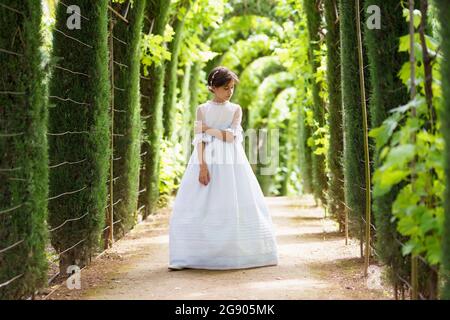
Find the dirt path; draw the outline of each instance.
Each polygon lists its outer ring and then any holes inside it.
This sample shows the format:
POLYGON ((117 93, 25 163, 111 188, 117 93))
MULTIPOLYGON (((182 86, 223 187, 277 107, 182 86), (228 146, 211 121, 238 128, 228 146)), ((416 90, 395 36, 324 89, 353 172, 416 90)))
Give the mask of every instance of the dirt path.
POLYGON ((222 271, 194 270, 168 271, 168 222, 170 208, 140 224, 129 234, 106 253, 81 272, 82 290, 68 290, 64 285, 50 295, 48 299, 388 299, 392 298, 389 290, 379 284, 380 269, 373 266, 369 282, 362 276, 362 263, 359 257, 359 244, 354 241, 345 246, 343 237, 336 233, 336 227, 332 221, 323 218, 324 214, 323 209, 314 206, 313 201, 310 197, 294 198, 278 197, 267 198, 275 226, 279 248, 280 264, 276 266, 242 270, 222 271))

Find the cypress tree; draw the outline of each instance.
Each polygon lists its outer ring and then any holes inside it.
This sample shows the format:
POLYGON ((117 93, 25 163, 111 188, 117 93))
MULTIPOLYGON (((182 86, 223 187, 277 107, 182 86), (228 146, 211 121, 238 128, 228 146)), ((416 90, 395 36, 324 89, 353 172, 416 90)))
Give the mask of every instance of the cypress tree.
MULTIPOLYGON (((154 212, 159 195, 159 180, 160 146, 163 135, 163 105, 165 64, 163 63, 157 65, 153 64, 149 69, 148 80, 143 79, 141 83, 141 92, 143 95, 141 102, 142 113, 144 121, 144 126, 143 130, 146 137, 143 146, 143 153, 145 154, 143 160, 144 170, 141 188, 145 188, 145 192, 141 193, 142 198, 142 202, 145 206, 144 218, 154 212)), ((170 0, 148 0, 146 11, 147 17, 145 20, 144 31, 148 31, 153 23, 152 34, 163 36, 167 21, 169 8, 170 4, 170 0)))
POLYGON ((191 82, 192 63, 186 62, 184 69, 184 73, 183 80, 181 86, 181 98, 183 106, 182 118, 183 128, 179 131, 177 139, 182 145, 186 147, 183 151, 184 157, 188 160, 188 156, 187 152, 191 149, 191 134, 193 130, 194 125, 193 124, 194 119, 191 110, 191 106, 190 102, 191 96, 190 86, 191 82))
POLYGON ((258 138, 264 138, 266 139, 259 148, 257 168, 256 176, 261 186, 262 191, 266 195, 270 194, 270 189, 273 177, 273 173, 270 173, 276 163, 273 160, 273 143, 275 142, 271 131, 265 137, 259 129, 268 129, 267 125, 272 103, 280 91, 293 85, 293 76, 287 72, 278 72, 266 78, 258 88, 258 92, 256 96, 261 98, 259 100, 255 100, 254 104, 250 108, 254 110, 252 112, 250 122, 252 129, 257 130, 258 138), (261 160, 269 161, 269 163, 262 163, 261 160), (264 154, 267 159, 260 159, 264 154), (269 175, 263 172, 269 170, 269 175))
POLYGON ((77 0, 72 3, 79 7, 81 15, 81 28, 72 30, 65 24, 68 18, 67 9, 63 2, 59 2, 56 11, 56 23, 53 38, 53 56, 57 66, 53 71, 50 86, 50 96, 52 105, 49 112, 49 148, 50 164, 55 166, 50 171, 49 223, 52 228, 58 227, 69 219, 78 219, 66 223, 51 233, 51 241, 53 246, 60 255, 60 272, 65 275, 68 264, 82 267, 88 263, 92 254, 99 244, 101 229, 104 223, 107 194, 107 183, 110 153, 110 125, 109 106, 110 90, 108 70, 108 0, 77 0), (65 165, 57 166, 67 161, 65 165))
MULTIPOLYGON (((290 142, 291 144, 290 131, 291 124, 292 119, 288 116, 292 113, 293 100, 295 99, 296 89, 292 87, 285 88, 275 98, 271 106, 268 118, 268 126, 269 130, 274 129, 278 129, 280 134, 279 137, 279 163, 278 167, 277 178, 279 185, 277 185, 277 195, 283 196, 287 195, 290 170, 291 168, 291 161, 290 142)), ((273 186, 274 179, 271 180, 273 186)))
POLYGON ((42 11, 40 1, 16 0, 5 0, 0 3, 0 24, 2 29, 0 35, 0 165, 0 299, 16 299, 29 296, 46 283, 46 275, 47 265, 45 253, 45 247, 47 235, 45 221, 47 213, 48 181, 47 128, 47 105, 40 48, 42 41, 40 32, 42 11))
POLYGON ((114 203, 122 199, 114 208, 114 220, 119 222, 113 226, 115 236, 120 237, 134 226, 136 219, 136 215, 139 184, 140 150, 140 137, 141 133, 140 118, 140 99, 139 92, 140 70, 140 45, 143 16, 147 0, 140 0, 135 2, 129 12, 128 19, 129 25, 118 19, 113 30, 114 38, 114 59, 127 67, 115 66, 114 73, 114 89, 113 87, 115 113, 114 118, 114 132, 122 136, 114 137, 114 158, 119 160, 113 162, 114 177, 118 177, 114 184, 114 203))
MULTIPOLYGON (((313 75, 310 85, 311 85, 313 98, 313 108, 314 118, 320 127, 324 127, 325 123, 325 107, 323 99, 320 97, 321 85, 316 81, 315 76, 319 66, 315 58, 315 53, 313 52, 320 50, 320 38, 319 33, 321 26, 321 22, 320 1, 305 0, 304 3, 304 7, 307 19, 307 26, 309 37, 309 58, 313 75)), ((327 202, 326 196, 327 190, 327 177, 325 171, 325 156, 321 154, 322 155, 312 154, 313 184, 314 196, 320 200, 325 206, 327 202)))
POLYGON ((445 160, 446 187, 445 194, 444 210, 445 214, 444 219, 444 230, 442 240, 442 275, 443 285, 441 289, 440 298, 443 299, 450 300, 450 31, 447 25, 450 18, 450 3, 445 0, 436 0, 436 4, 438 8, 441 27, 442 51, 444 58, 441 69, 443 97, 443 106, 441 114, 442 118, 442 131, 446 147, 444 156, 445 160))
POLYGON ((306 193, 313 193, 312 163, 313 151, 311 147, 307 143, 308 139, 312 134, 310 126, 307 125, 305 111, 299 102, 298 119, 298 137, 299 145, 298 156, 299 162, 298 164, 300 168, 303 190, 306 193))
POLYGON ((336 217, 340 225, 341 232, 343 231, 345 212, 345 207, 343 203, 345 202, 344 191, 344 177, 342 160, 343 154, 343 138, 342 115, 341 79, 340 64, 340 54, 339 23, 337 13, 337 8, 338 4, 336 0, 327 0, 324 2, 325 16, 327 27, 326 41, 327 47, 327 77, 329 100, 329 122, 330 142, 328 159, 330 171, 330 178, 329 205, 330 213, 336 217))
POLYGON ((190 120, 191 118, 190 127, 193 128, 194 122, 196 109, 198 105, 198 96, 199 86, 200 76, 202 72, 202 63, 196 61, 192 67, 190 83, 189 88, 190 86, 190 120))
POLYGON ((291 189, 296 190, 299 184, 300 173, 298 171, 298 142, 299 144, 298 135, 298 124, 297 120, 298 118, 296 106, 297 90, 298 89, 294 88, 292 97, 290 103, 290 114, 289 118, 287 122, 287 148, 288 156, 287 167, 286 180, 283 184, 283 188, 285 191, 284 195, 290 195, 291 189))
POLYGON ((173 38, 168 47, 168 48, 171 53, 171 59, 167 62, 165 78, 165 84, 166 92, 164 96, 163 114, 164 136, 166 138, 171 138, 173 133, 173 127, 176 110, 177 94, 178 77, 177 73, 179 56, 183 37, 186 14, 190 7, 190 0, 185 0, 181 2, 177 11, 178 12, 180 8, 186 9, 186 12, 181 17, 177 13, 174 18, 173 28, 175 33, 173 38))
MULTIPOLYGON (((377 5, 381 10, 382 23, 380 29, 365 29, 365 41, 370 72, 370 78, 371 90, 369 106, 372 129, 379 127, 388 116, 389 110, 404 104, 410 99, 407 90, 397 75, 404 62, 408 60, 407 54, 398 52, 399 37, 408 33, 408 26, 403 17, 400 2, 393 0, 386 1, 376 0, 365 0, 366 21, 370 16, 366 9, 372 5, 377 5)), ((394 239, 399 236, 396 230, 396 223, 392 221, 392 205, 399 191, 399 187, 395 187, 388 193, 380 197, 374 197, 372 207, 377 229, 376 245, 378 254, 383 262, 392 268, 392 271, 406 277, 409 269, 402 255, 400 246, 394 239)), ((379 156, 374 149, 374 170, 380 165, 379 156)), ((397 276, 391 275, 392 282, 396 285, 400 284, 397 276)))
POLYGON ((343 118, 344 134, 344 183, 346 204, 350 209, 349 215, 351 231, 355 231, 359 229, 360 237, 362 237, 362 218, 365 214, 365 199, 364 142, 363 121, 362 117, 360 85, 357 43, 355 7, 355 2, 352 0, 340 0, 339 5, 340 19, 341 65, 342 87, 343 118))

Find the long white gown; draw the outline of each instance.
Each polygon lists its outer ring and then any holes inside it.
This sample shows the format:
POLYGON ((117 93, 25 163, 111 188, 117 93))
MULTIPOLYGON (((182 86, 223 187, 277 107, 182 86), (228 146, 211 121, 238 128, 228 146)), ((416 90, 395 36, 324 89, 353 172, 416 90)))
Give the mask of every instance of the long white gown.
POLYGON ((235 138, 234 142, 225 142, 206 133, 195 134, 193 142, 194 147, 174 201, 172 214, 170 218, 169 235, 170 259, 169 268, 174 269, 192 268, 203 269, 235 269, 274 265, 278 264, 277 246, 271 217, 261 189, 249 163, 242 144, 243 138, 243 131, 241 126, 242 110, 240 106, 231 102, 219 103, 208 101, 197 108, 197 121, 205 121, 209 127, 233 132, 235 138), (207 164, 211 181, 205 186, 199 182, 199 167, 197 144, 201 141, 207 142, 204 151, 204 158, 207 164))

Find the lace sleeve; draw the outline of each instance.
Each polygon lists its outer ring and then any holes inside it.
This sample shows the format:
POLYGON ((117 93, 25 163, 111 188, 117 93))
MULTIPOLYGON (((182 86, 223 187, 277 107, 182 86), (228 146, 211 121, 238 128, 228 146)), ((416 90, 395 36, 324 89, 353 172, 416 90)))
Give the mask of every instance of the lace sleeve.
POLYGON ((199 142, 205 142, 207 143, 212 141, 213 137, 213 136, 201 132, 201 124, 205 121, 202 106, 199 106, 196 111, 196 120, 194 124, 194 138, 192 142, 192 143, 195 147, 199 142))
POLYGON ((237 109, 235 111, 231 125, 226 129, 224 130, 227 131, 232 132, 235 137, 235 141, 239 142, 240 144, 243 140, 243 129, 241 125, 242 119, 242 108, 238 105, 237 109))

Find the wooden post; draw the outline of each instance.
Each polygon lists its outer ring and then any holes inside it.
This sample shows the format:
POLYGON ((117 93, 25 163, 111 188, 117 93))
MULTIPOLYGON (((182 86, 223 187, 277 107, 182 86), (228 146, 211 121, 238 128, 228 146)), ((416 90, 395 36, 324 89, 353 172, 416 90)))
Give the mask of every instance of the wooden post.
POLYGON ((366 277, 368 274, 368 269, 370 262, 370 252, 371 230, 371 188, 370 165, 369 151, 368 130, 367 111, 365 90, 364 67, 361 30, 360 9, 359 0, 356 0, 356 22, 358 46, 358 56, 360 73, 360 88, 361 94, 362 116, 363 120, 364 142, 365 170, 365 191, 366 195, 365 222, 365 256, 364 273, 366 277))
POLYGON ((348 245, 349 234, 348 225, 349 221, 348 223, 349 214, 347 206, 345 206, 345 245, 348 245))
MULTIPOLYGON (((414 39, 415 30, 414 25, 414 0, 409 0, 409 10, 410 18, 409 25, 410 45, 410 49, 411 85, 411 100, 415 99, 416 94, 415 77, 415 66, 414 39)), ((412 252, 411 259, 411 300, 418 300, 418 260, 415 254, 412 252)), ((411 166, 411 172, 412 170, 411 179, 412 188, 414 191, 415 167, 415 160, 413 159, 411 166)), ((416 110, 412 107, 411 112, 412 117, 416 117, 416 110)), ((413 133, 411 138, 413 143, 415 142, 415 136, 413 133)))
POLYGON ((395 300, 398 300, 399 299, 398 294, 398 285, 397 281, 395 281, 393 291, 394 289, 394 294, 395 300))
POLYGON ((109 185, 110 193, 110 204, 108 221, 109 225, 108 242, 108 247, 111 247, 113 245, 114 237, 114 209, 113 205, 114 199, 114 189, 113 191, 114 177, 113 167, 114 161, 114 51, 113 34, 113 30, 114 24, 112 15, 110 15, 109 41, 110 47, 110 65, 111 87, 111 108, 110 106, 111 114, 111 132, 110 137, 111 145, 110 174, 110 181, 109 185))

